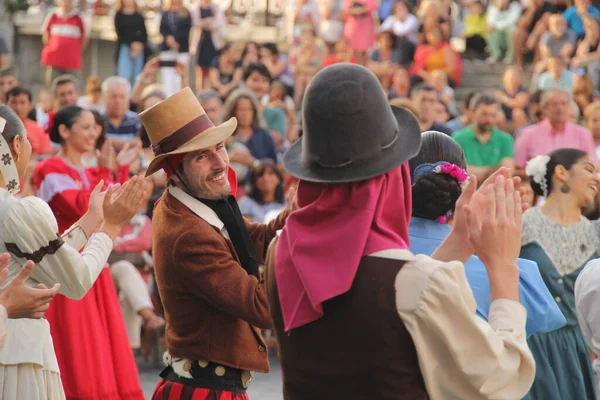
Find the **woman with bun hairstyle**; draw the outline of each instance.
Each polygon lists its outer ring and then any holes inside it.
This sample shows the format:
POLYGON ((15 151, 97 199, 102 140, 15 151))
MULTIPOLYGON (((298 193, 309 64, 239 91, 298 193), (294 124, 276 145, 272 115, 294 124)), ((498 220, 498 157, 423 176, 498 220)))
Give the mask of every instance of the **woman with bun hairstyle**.
MULTIPOLYGON (((411 250, 414 254, 424 254, 431 255, 452 230, 452 217, 457 201, 460 196, 468 178, 466 171, 467 164, 462 148, 446 134, 430 130, 422 135, 422 144, 419 154, 409 161, 412 179, 412 193, 413 199, 412 216, 409 230, 411 250)), ((538 332, 545 332, 560 328, 566 324, 565 320, 543 281, 535 263, 528 260, 518 259, 520 274, 520 301, 527 310, 527 320, 526 329, 528 335, 538 332)), ((465 265, 465 272, 477 304, 477 314, 487 320, 490 304, 490 288, 487 270, 479 258, 473 256, 465 265)))
MULTIPOLYGON (((2 288, 17 277, 23 265, 32 260, 37 265, 25 284, 30 287, 43 286, 60 288, 59 295, 54 300, 80 305, 99 300, 93 292, 100 276, 105 275, 103 268, 113 248, 113 241, 135 213, 142 199, 143 189, 142 181, 131 181, 124 187, 110 186, 105 192, 102 179, 90 184, 85 196, 80 196, 80 202, 85 205, 85 210, 77 215, 69 226, 62 228, 47 203, 37 197, 18 198, 19 184, 30 161, 31 149, 25 128, 18 117, 8 107, 0 105, 0 179, 0 254, 7 252, 11 254, 7 267, 8 276, 2 288)), ((4 400, 61 400, 66 398, 60 378, 85 373, 89 387, 104 377, 96 373, 104 369, 104 376, 114 371, 114 365, 98 365, 99 359, 95 356, 106 351, 104 344, 115 339, 104 327, 99 317, 99 311, 74 314, 56 310, 57 304, 53 301, 45 319, 43 311, 37 314, 37 319, 9 319, 6 325, 7 335, 5 346, 0 352, 0 398, 4 400), (79 360, 71 365, 59 365, 53 344, 66 340, 72 340, 60 349, 79 360), (77 334, 65 338, 60 336, 64 331, 78 328, 77 334), (78 345, 86 340, 87 347, 78 345)), ((118 399, 114 397, 86 396, 85 399, 118 399)), ((60 111, 56 118, 60 125, 61 117, 60 111)))
POLYGON ((585 399, 596 399, 597 395, 592 364, 588 348, 579 327, 574 297, 574 284, 584 265, 592 259, 598 258, 600 253, 600 221, 590 221, 582 215, 582 211, 594 203, 599 184, 595 162, 586 152, 567 148, 557 150, 547 155, 534 157, 527 165, 526 172, 531 179, 531 185, 534 193, 547 199, 542 206, 529 209, 524 213, 521 257, 537 262, 543 279, 567 321, 567 326, 553 332, 534 334, 528 342, 536 361, 536 377, 530 393, 526 399, 536 400, 585 399))
MULTIPOLYGON (((62 380, 67 400, 85 399, 90 400, 140 400, 144 398, 140 383, 136 364, 131 350, 119 301, 109 268, 100 268, 93 283, 86 288, 87 293, 79 302, 58 294, 52 302, 46 316, 49 323, 62 380)), ((102 188, 112 183, 125 183, 129 173, 129 165, 137 155, 137 150, 123 149, 117 156, 109 141, 105 142, 98 158, 98 167, 84 167, 83 155, 95 150, 98 137, 95 118, 91 112, 76 106, 69 106, 61 109, 55 114, 51 137, 62 144, 58 154, 39 163, 34 171, 34 181, 39 197, 49 205, 57 223, 56 232, 64 232, 88 211, 90 200, 96 187, 102 188)), ((139 207, 138 201, 122 227, 126 226, 139 207)), ((121 228, 111 233, 113 238, 119 235, 121 228)), ((107 258, 97 260, 104 266, 107 258)))

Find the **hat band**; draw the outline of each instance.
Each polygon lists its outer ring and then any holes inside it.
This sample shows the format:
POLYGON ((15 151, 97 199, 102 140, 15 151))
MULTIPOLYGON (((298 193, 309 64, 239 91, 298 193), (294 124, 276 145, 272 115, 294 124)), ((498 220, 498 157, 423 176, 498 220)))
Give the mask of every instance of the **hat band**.
POLYGON ((210 128, 214 128, 214 125, 210 119, 206 114, 204 114, 194 119, 176 131, 171 135, 163 139, 157 144, 152 146, 155 156, 157 156, 174 151, 198 135, 210 128))
MULTIPOLYGON (((334 165, 329 165, 317 160, 316 162, 321 166, 327 168, 332 168, 332 169, 345 167, 353 163, 356 160, 351 160, 346 162, 334 165)), ((399 136, 399 134, 397 130, 394 137, 391 142, 385 145, 381 146, 381 151, 386 150, 391 147, 398 140, 399 136)))

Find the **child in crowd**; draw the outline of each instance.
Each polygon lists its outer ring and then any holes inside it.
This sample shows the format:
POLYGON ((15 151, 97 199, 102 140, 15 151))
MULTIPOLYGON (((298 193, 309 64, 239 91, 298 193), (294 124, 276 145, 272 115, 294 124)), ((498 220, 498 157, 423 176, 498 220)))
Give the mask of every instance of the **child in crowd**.
POLYGON ((0 104, 4 104, 6 99, 5 98, 7 92, 14 87, 18 86, 18 81, 17 77, 16 72, 13 68, 6 68, 1 70, 0 71, 0 104))
POLYGON ((455 95, 455 91, 449 86, 448 82, 448 78, 446 74, 443 70, 437 70, 432 72, 429 76, 428 83, 434 87, 438 92, 441 99, 447 106, 451 115, 458 115, 458 108, 456 102, 455 95))
POLYGON ((465 17, 464 22, 465 27, 464 36, 466 40, 466 52, 477 59, 484 59, 485 57, 487 43, 485 38, 487 33, 487 22, 485 6, 481 0, 472 0, 468 9, 468 13, 465 17))
POLYGON ((64 74, 68 74, 79 75, 83 62, 83 52, 87 45, 88 41, 86 26, 82 18, 74 8, 73 4, 73 0, 57 0, 58 9, 54 12, 48 15, 42 27, 42 39, 44 46, 42 50, 41 65, 47 67, 46 74, 46 86, 50 87, 53 79, 64 74))

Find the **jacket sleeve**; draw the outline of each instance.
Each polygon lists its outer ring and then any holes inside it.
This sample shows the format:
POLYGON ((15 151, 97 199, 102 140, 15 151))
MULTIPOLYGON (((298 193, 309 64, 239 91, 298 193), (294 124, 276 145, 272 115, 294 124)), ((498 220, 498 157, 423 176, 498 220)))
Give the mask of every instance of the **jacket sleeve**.
POLYGON ((179 236, 174 243, 172 258, 186 279, 183 283, 188 290, 212 306, 228 314, 241 319, 261 329, 270 329, 272 325, 265 286, 255 277, 248 274, 233 257, 226 243, 218 233, 210 234, 203 232, 189 231, 179 236))
POLYGON ((271 221, 267 224, 263 224, 252 222, 245 218, 246 225, 251 239, 255 246, 260 263, 264 264, 269 245, 276 235, 277 231, 283 229, 286 220, 289 214, 289 210, 285 210, 279 214, 278 217, 271 221))
POLYGON ((398 274, 395 282, 396 292, 396 304, 399 314, 410 333, 418 353, 419 363, 428 392, 432 399, 521 399, 528 393, 535 377, 535 363, 526 341, 526 311, 520 303, 503 299, 492 301, 489 313, 489 323, 476 315, 476 305, 464 272, 464 266, 460 262, 442 263, 425 256, 417 256, 414 261, 407 263, 398 274))

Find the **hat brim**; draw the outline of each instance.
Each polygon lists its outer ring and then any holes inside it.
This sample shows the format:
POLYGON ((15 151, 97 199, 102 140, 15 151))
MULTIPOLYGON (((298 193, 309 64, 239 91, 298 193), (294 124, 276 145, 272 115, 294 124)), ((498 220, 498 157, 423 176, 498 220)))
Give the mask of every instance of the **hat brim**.
POLYGON ((164 159, 172 155, 186 153, 204 149, 213 146, 225 141, 234 133, 237 126, 237 121, 235 117, 233 117, 217 127, 211 128, 199 134, 174 151, 156 156, 149 165, 146 171, 146 176, 150 176, 162 168, 160 165, 164 159))
POLYGON ((387 173, 417 155, 421 146, 421 131, 416 117, 409 111, 401 107, 391 106, 399 127, 399 136, 393 145, 371 158, 358 161, 339 168, 328 168, 315 164, 307 166, 302 161, 302 138, 292 145, 283 158, 284 167, 289 174, 301 180, 320 183, 345 183, 363 181, 387 173))

